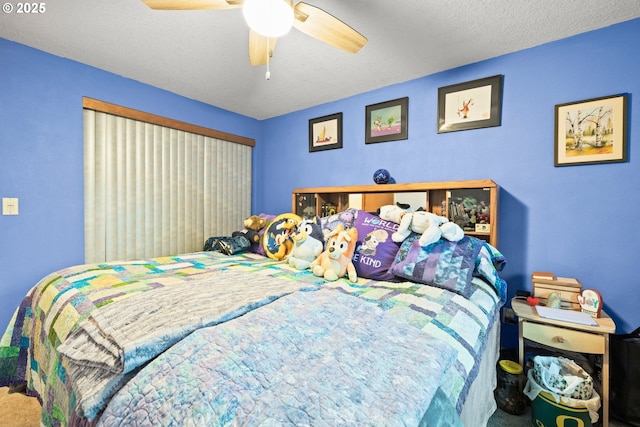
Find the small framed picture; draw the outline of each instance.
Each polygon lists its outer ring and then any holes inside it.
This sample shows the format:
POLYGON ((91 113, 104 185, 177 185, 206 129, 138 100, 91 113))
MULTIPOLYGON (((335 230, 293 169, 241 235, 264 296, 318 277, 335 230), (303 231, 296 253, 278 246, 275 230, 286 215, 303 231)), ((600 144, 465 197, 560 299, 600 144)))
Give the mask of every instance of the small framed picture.
POLYGON ((309 152, 313 152, 334 149, 342 148, 343 144, 342 139, 342 112, 309 120, 309 152))
POLYGON ((554 165, 559 166, 614 162, 625 162, 627 153, 626 141, 627 113, 627 96, 623 94, 555 105, 555 144, 554 165))
POLYGON ((397 99, 367 106, 365 114, 365 144, 408 139, 408 97, 397 99))
POLYGON ((440 133, 499 126, 501 125, 502 74, 494 76, 438 88, 438 115, 437 132, 440 133))

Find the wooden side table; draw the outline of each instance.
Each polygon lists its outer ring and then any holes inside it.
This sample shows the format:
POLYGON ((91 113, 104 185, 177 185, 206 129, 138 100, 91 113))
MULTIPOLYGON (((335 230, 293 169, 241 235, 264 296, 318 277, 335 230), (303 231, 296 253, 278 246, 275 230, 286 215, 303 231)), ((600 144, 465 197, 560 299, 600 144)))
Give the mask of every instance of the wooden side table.
POLYGON ((608 427, 609 417, 609 334, 615 333, 615 322, 602 310, 600 318, 593 319, 598 323, 597 327, 556 320, 543 318, 538 315, 535 309, 524 300, 512 299, 511 305, 518 318, 519 342, 519 362, 524 368, 524 339, 528 339, 553 348, 580 353, 599 354, 603 355, 602 366, 602 379, 601 390, 603 427, 608 427))

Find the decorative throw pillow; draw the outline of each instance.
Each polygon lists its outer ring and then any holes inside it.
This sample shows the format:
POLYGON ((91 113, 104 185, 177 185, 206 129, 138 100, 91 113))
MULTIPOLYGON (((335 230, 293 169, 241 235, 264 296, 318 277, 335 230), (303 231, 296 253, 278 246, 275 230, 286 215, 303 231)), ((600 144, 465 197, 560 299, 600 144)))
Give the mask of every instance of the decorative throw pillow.
POLYGON ((399 243, 393 242, 390 237, 398 229, 398 224, 384 220, 377 216, 358 209, 354 226, 358 231, 358 240, 354 254, 352 259, 357 272, 358 276, 371 279, 397 282, 399 279, 389 271, 392 264, 400 247, 399 243))
POLYGON ((457 242, 453 242, 443 239, 430 245, 421 247, 418 240, 421 235, 413 233, 402 243, 390 271, 397 276, 416 282, 435 286, 453 291, 466 297, 470 296, 473 290, 471 282, 476 264, 476 259, 485 241, 468 236, 457 242))
POLYGON ((500 278, 498 272, 502 271, 502 270, 506 264, 506 259, 499 251, 488 243, 485 242, 477 257, 476 264, 473 275, 482 279, 493 286, 503 303, 506 303, 507 295, 507 285, 505 281, 500 278))
POLYGON ((263 246, 263 237, 266 230, 269 225, 276 217, 276 215, 266 214, 261 212, 258 216, 262 218, 266 219, 267 223, 264 228, 258 231, 260 238, 259 242, 252 243, 250 250, 252 252, 263 256, 267 256, 263 246))
POLYGON ((277 216, 272 222, 267 225, 262 241, 264 250, 268 258, 280 261, 285 259, 290 253, 293 248, 294 244, 292 237, 296 227, 301 222, 302 218, 296 214, 292 213, 284 213, 277 216))

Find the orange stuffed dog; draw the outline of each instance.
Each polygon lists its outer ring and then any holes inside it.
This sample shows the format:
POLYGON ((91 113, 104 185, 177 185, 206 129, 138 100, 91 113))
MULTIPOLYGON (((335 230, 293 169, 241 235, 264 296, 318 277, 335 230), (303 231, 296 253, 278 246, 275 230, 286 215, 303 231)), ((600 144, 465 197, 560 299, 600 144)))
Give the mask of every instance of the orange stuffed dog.
POLYGON ((310 268, 314 275, 321 277, 329 281, 334 281, 348 274, 349 282, 357 283, 357 274, 352 259, 356 244, 358 232, 356 228, 350 228, 345 231, 343 225, 339 224, 329 235, 329 239, 325 250, 311 263, 310 268))

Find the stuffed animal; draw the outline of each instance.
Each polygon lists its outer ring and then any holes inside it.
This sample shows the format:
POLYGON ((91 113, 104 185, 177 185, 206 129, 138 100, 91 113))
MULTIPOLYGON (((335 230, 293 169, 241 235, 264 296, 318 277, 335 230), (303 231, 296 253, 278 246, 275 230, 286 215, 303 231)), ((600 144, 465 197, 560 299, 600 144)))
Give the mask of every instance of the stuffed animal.
POLYGON ((392 234, 391 238, 395 242, 402 242, 412 231, 422 234, 419 240, 420 246, 424 246, 437 242, 441 237, 454 242, 461 240, 464 236, 464 232, 457 224, 450 222, 447 218, 425 211, 418 211, 412 212, 395 205, 386 205, 379 208, 379 215, 381 219, 391 221, 399 224, 398 230, 392 234))
POLYGON ((339 213, 323 218, 325 222, 322 226, 323 233, 323 237, 324 241, 328 241, 329 236, 338 224, 343 224, 347 229, 354 223, 355 219, 355 210, 348 209, 339 213))
POLYGON ((267 222, 266 219, 261 217, 257 215, 252 215, 244 220, 243 223, 244 229, 240 231, 235 231, 232 233, 232 237, 243 236, 248 239, 252 243, 258 243, 260 239, 259 231, 266 226, 267 222))
POLYGON ((322 230, 320 224, 320 218, 316 216, 312 219, 303 219, 297 226, 292 236, 294 246, 287 259, 288 264, 299 270, 304 270, 309 268, 311 264, 320 254, 324 248, 324 243, 322 230))
POLYGON ((346 275, 347 275, 350 282, 357 283, 357 274, 352 259, 357 241, 358 231, 354 226, 345 231, 343 224, 338 224, 329 236, 326 249, 311 263, 310 267, 314 275, 321 277, 329 281, 334 281, 346 275))

